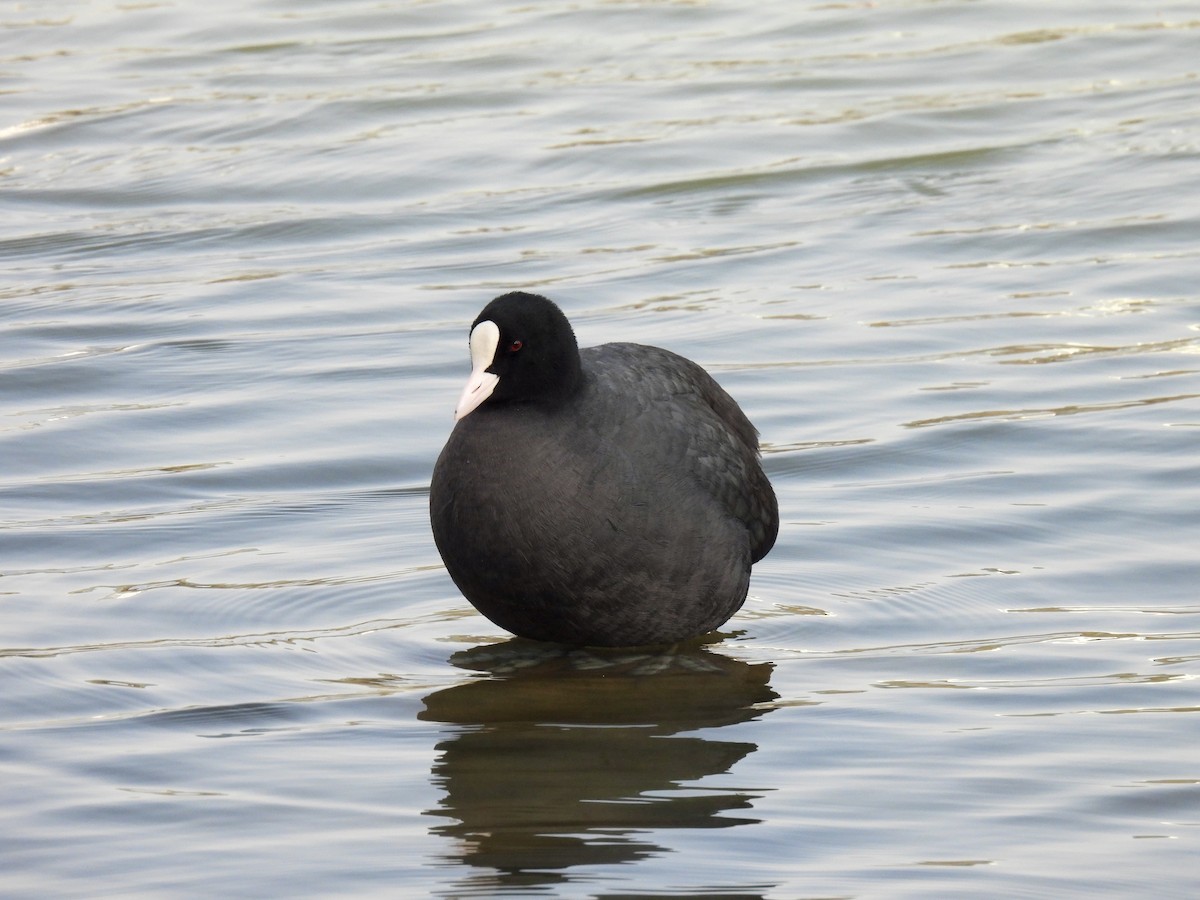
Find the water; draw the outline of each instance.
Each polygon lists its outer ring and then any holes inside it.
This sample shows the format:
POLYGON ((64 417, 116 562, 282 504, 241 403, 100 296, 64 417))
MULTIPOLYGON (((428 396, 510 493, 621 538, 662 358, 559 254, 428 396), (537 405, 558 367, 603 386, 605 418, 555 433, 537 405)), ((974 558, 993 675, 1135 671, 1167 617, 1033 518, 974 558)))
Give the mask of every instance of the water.
POLYGON ((1192 4, 962 2, 798 3, 382 3, 287 0, 174 4, 53 1, 0 6, 0 463, 0 892, 8 896, 385 896, 724 897, 1193 896, 1200 876, 1200 602, 1200 338, 1196 12, 1192 4), (487 298, 519 286, 559 299, 586 345, 620 338, 667 346, 707 365, 760 426, 784 521, 778 546, 756 570, 748 603, 719 636, 665 659, 553 654, 513 641, 471 611, 442 570, 426 524, 427 482, 466 369, 466 328, 487 298))

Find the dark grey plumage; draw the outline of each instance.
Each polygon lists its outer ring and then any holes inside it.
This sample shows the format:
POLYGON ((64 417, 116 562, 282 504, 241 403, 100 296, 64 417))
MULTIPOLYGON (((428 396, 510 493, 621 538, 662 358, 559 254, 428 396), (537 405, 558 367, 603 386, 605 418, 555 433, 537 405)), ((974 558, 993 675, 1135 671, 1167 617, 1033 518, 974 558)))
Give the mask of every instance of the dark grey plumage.
POLYGON ((496 299, 480 315, 472 329, 473 357, 479 323, 494 322, 498 332, 494 355, 484 377, 496 383, 489 398, 461 415, 436 465, 431 484, 430 509, 434 537, 450 575, 468 600, 494 623, 523 637, 574 644, 620 646, 676 642, 717 628, 739 609, 746 597, 751 566, 771 549, 779 527, 775 495, 760 465, 756 430, 734 401, 700 366, 666 349, 617 342, 579 351, 569 325, 556 306, 539 296, 515 292, 496 299))

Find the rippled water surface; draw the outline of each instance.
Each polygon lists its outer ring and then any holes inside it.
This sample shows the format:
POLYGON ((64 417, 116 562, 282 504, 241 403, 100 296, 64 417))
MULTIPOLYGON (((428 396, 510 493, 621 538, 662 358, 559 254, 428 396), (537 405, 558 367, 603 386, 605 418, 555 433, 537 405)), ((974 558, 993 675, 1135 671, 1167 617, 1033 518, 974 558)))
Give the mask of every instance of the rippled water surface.
POLYGON ((1200 173, 1196 4, 882 0, 872 3, 604 2, 526 3, 275 0, 134 3, 33 0, 0 5, 0 892, 6 896, 818 897, 1193 896, 1200 876, 1200 173), (778 546, 756 569, 747 606, 718 635, 670 654, 598 654, 511 641, 465 603, 441 567, 427 524, 428 480, 466 370, 466 329, 486 299, 514 287, 548 293, 570 314, 583 345, 617 339, 664 345, 708 366, 759 425, 784 521, 778 546))

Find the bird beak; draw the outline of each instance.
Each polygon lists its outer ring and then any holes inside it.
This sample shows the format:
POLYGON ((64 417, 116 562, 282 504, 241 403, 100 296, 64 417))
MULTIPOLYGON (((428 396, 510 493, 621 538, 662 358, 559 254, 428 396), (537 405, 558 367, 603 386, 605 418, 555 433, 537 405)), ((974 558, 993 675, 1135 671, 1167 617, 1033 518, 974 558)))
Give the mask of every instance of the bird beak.
POLYGON ((477 324, 471 331, 469 342, 472 367, 472 371, 460 397, 454 415, 456 421, 462 419, 484 402, 493 392, 499 380, 499 376, 485 370, 493 363, 500 336, 498 327, 493 322, 485 320, 477 324))

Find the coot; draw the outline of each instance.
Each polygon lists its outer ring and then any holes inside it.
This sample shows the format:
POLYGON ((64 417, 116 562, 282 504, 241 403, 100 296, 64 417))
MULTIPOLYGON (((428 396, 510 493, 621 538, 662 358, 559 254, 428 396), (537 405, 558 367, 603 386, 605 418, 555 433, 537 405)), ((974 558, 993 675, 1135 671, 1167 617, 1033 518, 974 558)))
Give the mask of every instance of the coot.
POLYGON ((739 609, 746 598, 751 566, 772 548, 778 532, 777 500, 760 464, 757 432, 733 399, 697 364, 664 349, 630 343, 610 343, 580 351, 568 320, 554 302, 535 294, 514 291, 492 300, 473 322, 469 341, 472 371, 455 413, 456 424, 434 468, 430 496, 432 534, 450 575, 465 597, 492 622, 522 637, 577 645, 626 646, 672 643, 716 629, 739 609))

